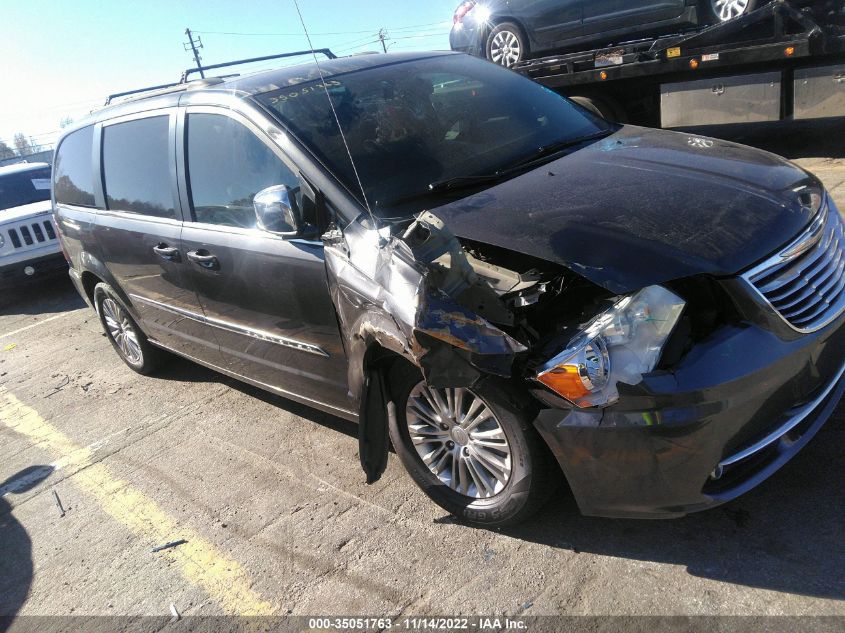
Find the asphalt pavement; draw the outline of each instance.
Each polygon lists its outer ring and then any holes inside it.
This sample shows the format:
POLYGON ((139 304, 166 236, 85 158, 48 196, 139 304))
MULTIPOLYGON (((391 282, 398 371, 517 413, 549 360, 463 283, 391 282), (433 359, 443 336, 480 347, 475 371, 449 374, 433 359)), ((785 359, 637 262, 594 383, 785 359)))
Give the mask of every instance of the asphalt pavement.
MULTIPOLYGON (((671 522, 582 518, 565 487, 534 520, 518 528, 491 531, 458 524, 415 487, 393 454, 383 479, 369 487, 358 463, 356 426, 175 358, 160 375, 145 378, 132 373, 113 352, 95 316, 63 277, 0 295, 0 615, 171 615, 171 604, 183 615, 250 614, 324 614, 386 616, 447 614, 736 615, 845 615, 845 494, 845 408, 841 408, 805 450, 767 483, 728 506, 671 522), (185 542, 153 553, 152 548, 177 541, 185 542)), ((845 211, 845 127, 737 133, 736 138, 788 155, 821 177, 845 211)))

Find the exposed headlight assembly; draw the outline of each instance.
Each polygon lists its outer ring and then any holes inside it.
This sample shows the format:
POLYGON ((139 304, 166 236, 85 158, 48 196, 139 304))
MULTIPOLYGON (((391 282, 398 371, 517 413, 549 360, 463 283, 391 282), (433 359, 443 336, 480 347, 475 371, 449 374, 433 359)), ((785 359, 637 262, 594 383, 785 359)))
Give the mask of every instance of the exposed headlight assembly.
POLYGON ((638 384, 644 374, 654 370, 664 346, 682 313, 686 302, 661 286, 651 286, 619 300, 613 307, 594 318, 561 352, 540 368, 535 379, 581 408, 611 405, 619 399, 617 383, 638 384))

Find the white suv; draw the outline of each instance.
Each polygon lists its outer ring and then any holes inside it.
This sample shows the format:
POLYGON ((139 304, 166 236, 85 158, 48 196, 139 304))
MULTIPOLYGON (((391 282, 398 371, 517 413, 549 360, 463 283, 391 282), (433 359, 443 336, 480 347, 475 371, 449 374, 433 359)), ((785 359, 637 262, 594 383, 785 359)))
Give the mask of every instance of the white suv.
POLYGON ((51 166, 46 163, 22 163, 0 168, 0 284, 5 284, 68 268, 56 235, 51 215, 51 166))

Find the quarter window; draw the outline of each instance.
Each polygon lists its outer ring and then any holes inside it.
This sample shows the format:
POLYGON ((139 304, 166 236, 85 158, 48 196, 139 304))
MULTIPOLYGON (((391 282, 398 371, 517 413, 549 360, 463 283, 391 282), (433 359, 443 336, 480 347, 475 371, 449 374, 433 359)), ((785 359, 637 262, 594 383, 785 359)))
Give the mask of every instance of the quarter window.
POLYGON ((95 182, 92 163, 93 155, 93 126, 89 126, 73 132, 64 138, 57 151, 55 162, 54 187, 56 202, 62 204, 91 207, 95 206, 94 187, 95 182))
POLYGON ((290 187, 297 198, 299 191, 298 177, 273 151, 245 126, 225 115, 199 113, 187 115, 188 174, 193 208, 196 222, 243 228, 253 228, 257 225, 252 201, 256 194, 271 186, 284 185, 290 187))
POLYGON ((103 127, 103 166, 107 205, 109 209, 171 219, 176 219, 171 183, 171 170, 172 154, 169 150, 169 116, 162 115, 107 126, 103 127))

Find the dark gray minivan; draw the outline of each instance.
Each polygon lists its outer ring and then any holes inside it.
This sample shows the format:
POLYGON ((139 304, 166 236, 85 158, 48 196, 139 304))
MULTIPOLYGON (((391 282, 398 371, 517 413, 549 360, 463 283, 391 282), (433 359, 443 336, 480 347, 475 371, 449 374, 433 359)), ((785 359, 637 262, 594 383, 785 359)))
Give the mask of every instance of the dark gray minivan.
POLYGON ((385 470, 390 443, 413 478, 436 503, 464 519, 487 526, 519 522, 546 500, 563 474, 584 514, 619 517, 675 517, 730 501, 765 480, 805 446, 830 416, 845 389, 845 260, 840 213, 816 178, 777 156, 719 140, 608 123, 549 90, 498 66, 458 53, 355 56, 232 78, 186 83, 102 109, 62 136, 53 171, 54 213, 78 291, 95 307, 110 341, 129 367, 146 375, 171 352, 288 398, 359 422, 361 463, 371 483, 385 470))

